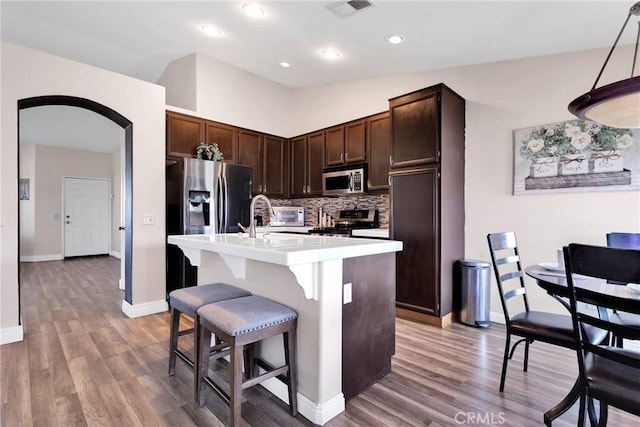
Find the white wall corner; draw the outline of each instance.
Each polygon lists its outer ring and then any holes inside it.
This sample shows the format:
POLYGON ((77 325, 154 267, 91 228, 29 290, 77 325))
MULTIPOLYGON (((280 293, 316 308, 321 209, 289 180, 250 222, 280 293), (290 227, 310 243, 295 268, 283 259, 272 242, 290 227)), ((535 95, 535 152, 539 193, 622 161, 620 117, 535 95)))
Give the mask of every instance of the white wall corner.
POLYGON ((0 345, 8 344, 10 343, 22 341, 24 338, 23 328, 21 324, 17 326, 9 327, 0 329, 0 345))
POLYGON ((118 259, 122 259, 121 258, 120 252, 111 250, 110 252, 110 256, 114 257, 118 259))
POLYGON ((197 109, 196 65, 197 54, 193 53, 170 62, 167 66, 156 83, 165 87, 166 92, 166 103, 170 105, 194 111, 197 109))
POLYGON ((130 318, 135 318, 149 315, 169 311, 168 303, 164 300, 153 301, 151 302, 133 305, 129 304, 126 300, 122 300, 122 311, 130 318))

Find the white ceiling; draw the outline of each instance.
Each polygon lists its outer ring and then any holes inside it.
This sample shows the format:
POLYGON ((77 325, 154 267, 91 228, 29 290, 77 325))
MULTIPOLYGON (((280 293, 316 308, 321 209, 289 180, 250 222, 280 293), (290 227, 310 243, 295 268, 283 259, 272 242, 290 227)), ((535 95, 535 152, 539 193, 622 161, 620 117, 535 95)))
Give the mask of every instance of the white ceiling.
MULTIPOLYGON (((374 0, 374 6, 347 17, 339 17, 326 8, 330 1, 66 1, 2 1, 0 3, 2 39, 155 83, 169 62, 195 52, 217 59, 291 88, 298 88, 347 80, 452 67, 611 46, 633 2, 629 1, 419 1, 374 0), (265 16, 254 20, 241 12, 241 5, 248 2, 259 3, 265 10, 265 16), (211 24, 223 30, 222 38, 210 38, 198 29, 205 24, 211 24), (338 60, 326 61, 319 52, 326 47, 336 48, 342 55, 338 60), (406 41, 399 45, 391 45, 384 40, 388 33, 401 33, 406 41), (277 64, 284 59, 292 66, 286 70, 277 64)), ((76 143, 83 146, 108 131, 82 135, 76 129, 64 138, 78 137, 76 143)), ((634 44, 637 25, 632 19, 620 43, 634 44)))
MULTIPOLYGON (((1 5, 3 39, 155 83, 169 62, 194 52, 206 55, 292 88, 296 88, 359 78, 420 71, 611 46, 634 1, 414 1, 374 0, 375 6, 345 18, 338 17, 326 8, 330 1, 59 1, 3 1, 1 5), (248 2, 259 3, 266 9, 264 18, 254 20, 241 12, 241 5, 248 2), (204 24, 213 24, 225 32, 222 38, 209 38, 198 29, 204 24), (324 47, 333 47, 342 52, 341 58, 334 61, 323 60, 319 53, 324 47), (385 34, 400 33, 405 36, 405 43, 393 46, 385 41, 385 34), (291 68, 283 69, 278 64, 282 59, 291 63, 291 68)), ((622 42, 635 42, 635 25, 629 25, 622 42)))

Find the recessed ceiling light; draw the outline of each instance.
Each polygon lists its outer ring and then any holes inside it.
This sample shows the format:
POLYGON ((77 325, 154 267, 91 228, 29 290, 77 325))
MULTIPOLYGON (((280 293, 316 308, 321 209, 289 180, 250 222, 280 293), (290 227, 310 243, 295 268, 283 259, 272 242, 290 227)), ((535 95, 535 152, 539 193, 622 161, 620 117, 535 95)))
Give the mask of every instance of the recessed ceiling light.
POLYGON ((221 30, 210 25, 203 25, 202 27, 201 25, 201 30, 206 34, 213 37, 221 36, 222 34, 221 30))
POLYGON ((390 34, 386 36, 386 39, 389 43, 394 44, 399 44, 403 42, 404 38, 402 35, 394 34, 390 34))
POLYGON ((279 64, 281 67, 285 68, 289 68, 291 66, 288 62, 284 61, 280 61, 279 64))
POLYGON ((340 53, 338 51, 330 49, 324 49, 323 51, 322 49, 322 54, 325 58, 330 59, 337 59, 340 55, 340 53))
POLYGON ((264 10, 259 6, 255 4, 246 4, 242 5, 242 10, 248 15, 254 17, 260 17, 264 15, 264 10))

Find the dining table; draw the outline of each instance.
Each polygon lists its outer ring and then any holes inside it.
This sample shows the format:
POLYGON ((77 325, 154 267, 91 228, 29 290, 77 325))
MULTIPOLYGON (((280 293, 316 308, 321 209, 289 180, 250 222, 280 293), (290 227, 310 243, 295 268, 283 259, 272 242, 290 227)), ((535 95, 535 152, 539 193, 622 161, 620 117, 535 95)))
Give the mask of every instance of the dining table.
MULTIPOLYGON (((569 310, 569 292, 565 270, 560 268, 555 263, 542 263, 529 266, 525 268, 525 273, 536 281, 539 286, 556 299, 569 310)), ((619 298, 636 300, 640 304, 640 284, 623 284, 611 282, 603 279, 574 274, 573 279, 574 286, 619 298)), ((567 411, 578 399, 580 395, 580 382, 577 378, 572 388, 562 400, 544 414, 544 422, 546 426, 551 426, 552 421, 567 411)), ((598 308, 600 316, 608 316, 606 310, 598 308)))

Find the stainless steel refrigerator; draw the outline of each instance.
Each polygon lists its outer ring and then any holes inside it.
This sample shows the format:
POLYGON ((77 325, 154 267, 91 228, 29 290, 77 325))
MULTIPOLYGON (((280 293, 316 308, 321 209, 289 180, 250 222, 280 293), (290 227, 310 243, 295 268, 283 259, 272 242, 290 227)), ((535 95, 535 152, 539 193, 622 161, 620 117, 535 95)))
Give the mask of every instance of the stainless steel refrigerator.
MULTIPOLYGON (((251 194, 252 168, 244 166, 191 158, 184 158, 166 166, 166 235, 233 233, 240 231, 237 222, 249 225, 251 194)), ((168 293, 174 289, 197 285, 197 268, 193 267, 178 247, 167 244, 166 288, 168 293)))

